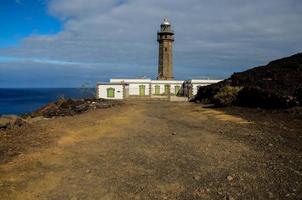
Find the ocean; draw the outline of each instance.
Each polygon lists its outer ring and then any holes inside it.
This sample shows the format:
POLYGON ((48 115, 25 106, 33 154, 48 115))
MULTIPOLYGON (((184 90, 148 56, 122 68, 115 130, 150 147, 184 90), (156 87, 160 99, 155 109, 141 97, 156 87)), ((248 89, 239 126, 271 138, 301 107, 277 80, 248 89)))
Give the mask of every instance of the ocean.
POLYGON ((82 89, 76 88, 37 88, 15 89, 0 89, 0 115, 9 114, 15 114, 19 115, 31 112, 48 103, 55 101, 59 98, 71 98, 78 99, 90 97, 94 97, 95 89, 93 88, 82 89))

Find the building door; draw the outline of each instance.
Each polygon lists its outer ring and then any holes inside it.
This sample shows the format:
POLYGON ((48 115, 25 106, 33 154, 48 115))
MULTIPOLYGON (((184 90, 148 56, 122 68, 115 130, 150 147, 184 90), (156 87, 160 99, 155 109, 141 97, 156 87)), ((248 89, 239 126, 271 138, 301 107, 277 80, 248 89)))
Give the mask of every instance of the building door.
POLYGON ((165 94, 168 95, 169 93, 170 86, 169 85, 165 85, 165 94))
POLYGON ((161 86, 157 85, 155 87, 155 95, 160 95, 160 87, 161 86))
POLYGON ((145 96, 145 85, 140 85, 139 88, 139 96, 145 96))
POLYGON ((178 94, 180 90, 180 86, 175 86, 175 95, 179 95, 178 94))
POLYGON ((107 97, 112 98, 116 97, 115 96, 115 89, 113 88, 108 88, 107 91, 107 97))

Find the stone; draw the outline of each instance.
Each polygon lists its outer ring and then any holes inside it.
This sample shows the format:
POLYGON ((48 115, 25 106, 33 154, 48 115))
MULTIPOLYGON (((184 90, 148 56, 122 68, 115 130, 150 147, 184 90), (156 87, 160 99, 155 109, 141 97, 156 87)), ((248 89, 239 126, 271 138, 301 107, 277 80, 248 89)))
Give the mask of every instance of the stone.
POLYGON ((92 171, 88 169, 87 168, 86 173, 90 173, 92 171))
POLYGON ((203 194, 205 193, 205 189, 200 189, 199 192, 203 194))
POLYGON ((273 144, 271 143, 269 143, 268 146, 273 147, 273 144))
POLYGON ((78 198, 74 196, 74 197, 71 198, 71 200, 77 200, 78 198))
POLYGON ((112 105, 106 102, 99 102, 95 104, 96 108, 99 109, 103 109, 112 107, 112 105))
POLYGON ((231 176, 227 176, 227 180, 230 181, 232 181, 234 178, 231 176))
POLYGON ((235 200, 235 198, 234 198, 228 194, 224 196, 223 200, 235 200))
POLYGON ((231 196, 229 194, 227 197, 227 200, 234 200, 236 199, 231 196))
POLYGON ((274 198, 274 197, 273 193, 269 192, 268 193, 270 199, 273 198, 274 198))
POLYGON ((200 181, 201 177, 197 175, 193 177, 193 179, 198 181, 199 179, 200 181))
POLYGON ((176 132, 173 132, 172 135, 176 135, 176 132))
POLYGON ((80 104, 82 105, 75 106, 74 111, 77 113, 81 113, 87 111, 89 107, 87 104, 80 104))

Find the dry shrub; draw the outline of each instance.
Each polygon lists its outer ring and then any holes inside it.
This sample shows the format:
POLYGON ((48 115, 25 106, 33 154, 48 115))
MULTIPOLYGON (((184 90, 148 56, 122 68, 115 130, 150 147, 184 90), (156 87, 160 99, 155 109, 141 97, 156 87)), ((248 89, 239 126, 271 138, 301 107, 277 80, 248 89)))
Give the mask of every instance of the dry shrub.
POLYGON ((232 105, 236 102, 238 94, 241 89, 241 87, 238 87, 226 86, 222 88, 214 95, 213 99, 213 103, 218 106, 228 106, 232 105))

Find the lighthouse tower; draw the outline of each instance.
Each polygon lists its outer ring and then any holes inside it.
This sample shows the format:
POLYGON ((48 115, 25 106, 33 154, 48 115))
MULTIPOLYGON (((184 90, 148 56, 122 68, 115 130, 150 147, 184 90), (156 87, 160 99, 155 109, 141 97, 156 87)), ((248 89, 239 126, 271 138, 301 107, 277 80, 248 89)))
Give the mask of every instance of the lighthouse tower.
POLYGON ((158 69, 158 75, 157 79, 160 80, 172 80, 174 79, 173 74, 173 47, 172 47, 174 40, 174 33, 172 29, 171 30, 171 25, 167 18, 165 18, 161 25, 160 31, 158 32, 157 37, 158 35, 157 40, 159 43, 159 48, 158 69))

